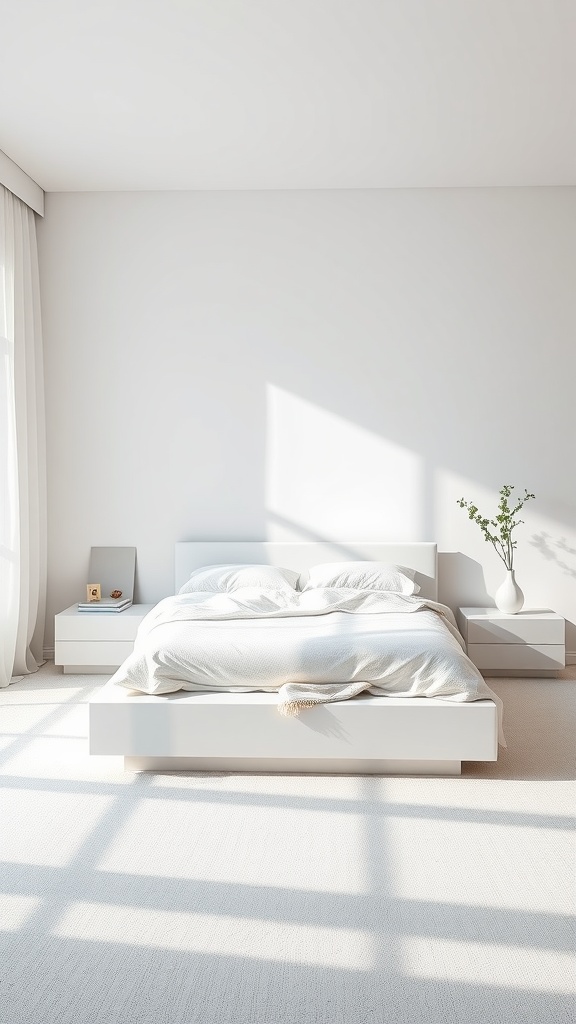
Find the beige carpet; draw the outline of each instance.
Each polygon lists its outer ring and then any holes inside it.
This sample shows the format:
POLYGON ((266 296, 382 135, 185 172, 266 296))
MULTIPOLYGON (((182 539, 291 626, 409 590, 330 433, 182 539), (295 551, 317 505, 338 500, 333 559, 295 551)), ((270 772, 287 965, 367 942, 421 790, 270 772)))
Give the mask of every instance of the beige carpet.
POLYGON ((559 681, 499 679, 491 683, 504 699, 508 748, 496 765, 468 765, 460 779, 213 775, 124 775, 121 759, 88 757, 86 700, 105 677, 63 676, 48 664, 37 675, 0 693, 2 777, 1 964, 1 1024, 402 1024, 561 1024, 573 1022, 570 912, 575 872, 569 828, 574 801, 574 669, 559 681))

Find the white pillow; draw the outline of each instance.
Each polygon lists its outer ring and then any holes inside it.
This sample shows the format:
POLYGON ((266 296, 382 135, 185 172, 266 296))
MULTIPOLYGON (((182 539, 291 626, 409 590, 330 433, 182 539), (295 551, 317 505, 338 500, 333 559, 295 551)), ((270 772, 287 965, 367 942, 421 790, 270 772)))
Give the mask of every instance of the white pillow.
POLYGON ((225 564, 203 567, 192 572, 190 578, 179 590, 180 594, 196 592, 216 593, 229 592, 245 587, 254 587, 270 590, 294 590, 299 577, 299 573, 286 569, 268 565, 225 564))
POLYGON ((407 567, 374 561, 357 561, 319 564, 311 569, 308 574, 302 574, 299 581, 299 588, 304 591, 319 588, 346 588, 394 592, 410 596, 419 593, 420 587, 414 581, 415 571, 407 567))

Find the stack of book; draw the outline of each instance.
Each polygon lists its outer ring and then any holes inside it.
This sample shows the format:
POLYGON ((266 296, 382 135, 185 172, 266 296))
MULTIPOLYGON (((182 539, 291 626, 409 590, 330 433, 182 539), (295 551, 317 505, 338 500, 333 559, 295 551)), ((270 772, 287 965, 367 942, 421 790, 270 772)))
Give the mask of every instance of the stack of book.
POLYGON ((83 602, 78 602, 78 611, 85 612, 120 612, 131 606, 133 602, 131 598, 104 598, 99 601, 83 602))

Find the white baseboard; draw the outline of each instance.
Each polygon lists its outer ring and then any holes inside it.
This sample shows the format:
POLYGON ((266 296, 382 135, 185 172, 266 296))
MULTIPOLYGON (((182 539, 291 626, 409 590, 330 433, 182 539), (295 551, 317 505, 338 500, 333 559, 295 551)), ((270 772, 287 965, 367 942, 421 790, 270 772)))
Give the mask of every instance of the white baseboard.
POLYGON ((565 659, 566 665, 569 665, 576 664, 576 652, 566 652, 565 659))

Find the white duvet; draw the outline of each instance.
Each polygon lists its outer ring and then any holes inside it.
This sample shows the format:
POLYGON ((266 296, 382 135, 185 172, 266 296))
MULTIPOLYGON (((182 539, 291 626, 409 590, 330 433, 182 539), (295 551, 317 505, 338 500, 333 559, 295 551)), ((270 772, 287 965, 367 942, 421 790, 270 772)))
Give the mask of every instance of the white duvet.
POLYGON ((432 601, 393 593, 353 589, 267 590, 246 587, 230 593, 211 595, 203 593, 184 594, 164 599, 142 620, 133 652, 113 676, 113 684, 148 694, 164 694, 176 691, 278 691, 280 712, 296 715, 303 706, 348 698, 364 691, 377 695, 442 697, 452 701, 472 701, 489 698, 501 705, 467 655, 450 608, 432 601))

